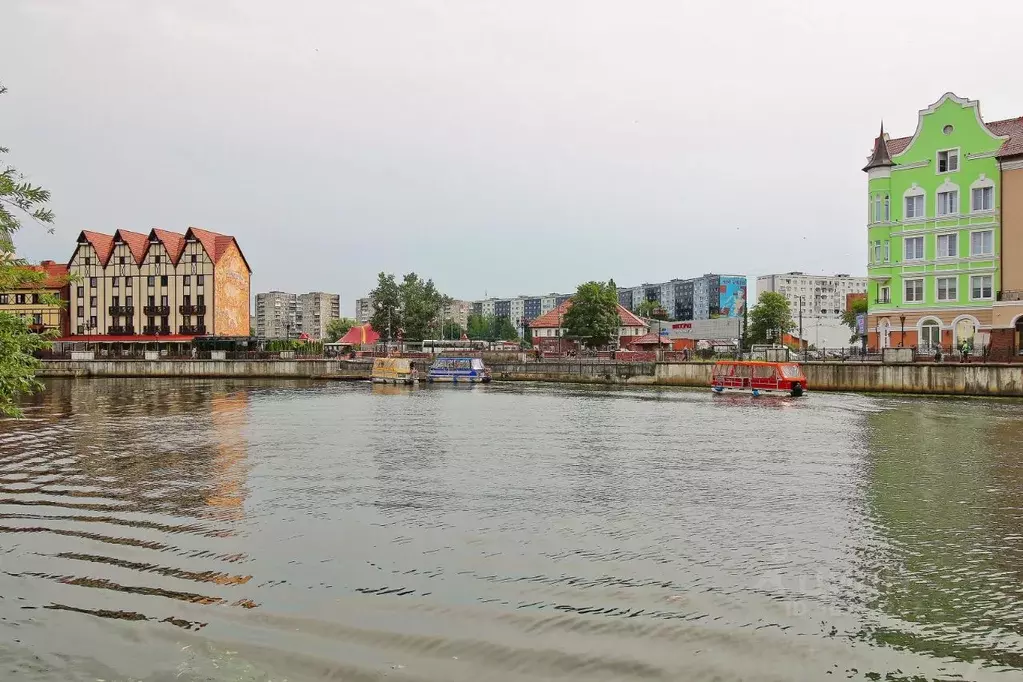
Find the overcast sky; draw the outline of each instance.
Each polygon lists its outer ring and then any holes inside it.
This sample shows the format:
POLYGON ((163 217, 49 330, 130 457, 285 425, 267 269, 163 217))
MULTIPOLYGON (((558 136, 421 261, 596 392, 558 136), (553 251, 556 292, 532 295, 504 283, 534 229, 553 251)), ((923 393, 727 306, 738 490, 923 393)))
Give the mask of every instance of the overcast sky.
POLYGON ((236 235, 253 269, 253 290, 340 291, 345 314, 374 284, 376 273, 417 271, 457 298, 570 291, 582 280, 613 278, 622 286, 715 272, 750 276, 786 270, 865 275, 865 159, 881 118, 894 136, 912 134, 918 112, 948 90, 979 100, 987 120, 1023 115, 1023 91, 1016 76, 1023 3, 993 0, 969 12, 961 2, 663 2, 588 0, 395 0, 5 0, 0 11, 0 79, 10 90, 0 101, 0 144, 11 147, 10 161, 53 192, 56 236, 28 227, 16 242, 25 258, 68 260, 77 231, 201 227, 236 235))

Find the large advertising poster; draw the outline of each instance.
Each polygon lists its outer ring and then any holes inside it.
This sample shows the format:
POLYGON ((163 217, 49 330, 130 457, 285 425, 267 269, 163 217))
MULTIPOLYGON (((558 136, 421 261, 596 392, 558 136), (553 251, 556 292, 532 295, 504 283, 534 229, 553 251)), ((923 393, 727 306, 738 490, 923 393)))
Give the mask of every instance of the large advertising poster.
POLYGON ((745 277, 721 277, 719 289, 720 293, 719 314, 723 317, 741 317, 745 311, 747 288, 747 282, 745 277))

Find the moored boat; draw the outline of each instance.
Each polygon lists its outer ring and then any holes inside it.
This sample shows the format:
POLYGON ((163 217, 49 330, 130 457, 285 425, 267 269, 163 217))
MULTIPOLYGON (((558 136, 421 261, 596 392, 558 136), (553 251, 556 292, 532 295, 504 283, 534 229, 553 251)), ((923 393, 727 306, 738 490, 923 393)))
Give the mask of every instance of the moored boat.
POLYGON ((491 379, 490 371, 486 368, 481 358, 467 357, 438 357, 428 371, 427 380, 431 383, 488 383, 491 379))
POLYGON ((371 381, 375 383, 412 385, 418 382, 418 372, 414 361, 406 358, 375 358, 371 374, 371 381))
POLYGON ((799 364, 790 362, 736 361, 718 361, 712 370, 711 387, 716 394, 728 391, 742 391, 751 392, 753 396, 774 393, 787 393, 794 397, 802 396, 807 389, 807 381, 799 364))

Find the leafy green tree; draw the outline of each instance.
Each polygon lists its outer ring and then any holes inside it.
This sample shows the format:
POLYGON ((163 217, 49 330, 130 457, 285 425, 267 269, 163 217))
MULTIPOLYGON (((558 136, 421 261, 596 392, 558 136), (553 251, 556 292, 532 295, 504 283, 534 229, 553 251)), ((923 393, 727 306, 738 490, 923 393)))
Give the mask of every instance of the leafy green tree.
POLYGON ((371 327, 380 335, 382 340, 389 342, 398 337, 398 331, 402 326, 400 290, 393 274, 388 275, 382 272, 378 274, 378 286, 369 293, 374 305, 374 312, 370 320, 371 327))
POLYGON ((325 341, 329 343, 334 343, 344 336, 356 323, 355 319, 343 317, 342 318, 334 319, 328 322, 325 332, 325 341))
POLYGON ((466 333, 469 338, 473 340, 488 340, 490 329, 490 323, 486 316, 473 313, 468 316, 466 333))
POLYGON ((469 314, 467 336, 473 340, 486 340, 490 341, 505 340, 515 341, 519 339, 519 333, 509 319, 503 316, 469 314))
POLYGON ((523 342, 527 347, 531 347, 533 344, 533 336, 532 329, 529 324, 529 321, 526 321, 524 325, 522 338, 523 342))
POLYGON ((592 281, 580 285, 572 299, 572 305, 565 314, 562 322, 567 336, 578 340, 589 348, 594 348, 606 346, 618 338, 618 332, 620 325, 617 291, 613 281, 606 283, 592 281))
POLYGON ((795 327, 789 302, 782 294, 775 292, 762 292, 759 297, 757 304, 750 310, 749 315, 748 339, 751 344, 759 344, 771 342, 781 343, 783 335, 792 331, 795 327))
POLYGON ((436 336, 439 329, 439 322, 446 299, 436 288, 432 280, 423 280, 414 272, 405 275, 399 289, 404 340, 411 341, 418 341, 436 336))
POLYGON ((842 320, 850 329, 852 333, 850 339, 850 343, 857 343, 860 339, 857 323, 857 315, 867 313, 868 306, 866 297, 861 297, 853 300, 849 309, 843 312, 842 316, 842 320))
POLYGON ((660 304, 656 301, 643 299, 636 307, 634 312, 639 316, 645 318, 653 318, 655 314, 660 307, 660 304))
MULTIPOLYGON (((6 163, 0 163, 0 291, 37 286, 46 278, 42 273, 23 267, 25 262, 16 258, 13 236, 20 229, 23 216, 43 225, 52 225, 55 215, 46 205, 50 198, 49 191, 28 182, 16 168, 6 163)), ((28 320, 9 312, 0 312, 0 415, 21 416, 17 403, 18 397, 40 389, 42 385, 34 377, 39 364, 34 355, 38 351, 48 347, 49 343, 45 337, 30 331, 28 320)), ((0 157, 8 153, 8 148, 0 146, 0 157)), ((0 96, 6 92, 6 88, 0 85, 0 96)), ((52 297, 48 297, 47 304, 54 304, 52 297)))
POLYGON ((509 318, 502 316, 494 316, 491 337, 495 340, 500 340, 517 341, 519 338, 519 333, 514 326, 509 318))
POLYGON ((461 338, 465 331, 456 321, 449 318, 450 319, 445 319, 441 327, 441 339, 456 340, 461 338))

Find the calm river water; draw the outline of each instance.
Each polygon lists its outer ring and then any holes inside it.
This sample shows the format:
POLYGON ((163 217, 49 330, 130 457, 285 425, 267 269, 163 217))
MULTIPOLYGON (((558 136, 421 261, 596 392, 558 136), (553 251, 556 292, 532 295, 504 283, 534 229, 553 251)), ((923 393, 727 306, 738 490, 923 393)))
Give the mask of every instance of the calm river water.
POLYGON ((817 394, 799 400, 714 396, 705 391, 596 389, 531 385, 408 389, 334 384, 98 380, 53 382, 27 405, 27 421, 0 423, 0 679, 6 681, 345 680, 451 681, 508 680, 1002 680, 1023 678, 1023 413, 1020 403, 817 394))

